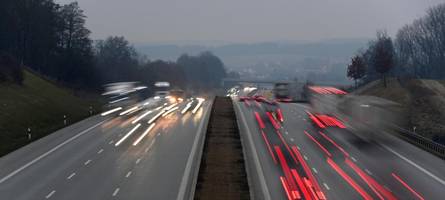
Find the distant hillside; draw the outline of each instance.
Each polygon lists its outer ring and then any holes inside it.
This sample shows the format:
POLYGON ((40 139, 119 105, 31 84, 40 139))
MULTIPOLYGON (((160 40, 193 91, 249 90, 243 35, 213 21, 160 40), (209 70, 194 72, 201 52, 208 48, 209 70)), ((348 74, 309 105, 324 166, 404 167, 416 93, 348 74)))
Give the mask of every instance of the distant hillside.
POLYGON ((82 99, 73 95, 71 91, 57 86, 52 83, 41 78, 25 70, 23 86, 8 84, 0 84, 0 156, 29 143, 26 132, 27 127, 31 127, 32 135, 34 140, 44 136, 62 127, 63 127, 63 115, 68 115, 68 123, 72 123, 89 116, 89 106, 93 106, 96 110, 100 108, 99 102, 95 101, 82 99))
POLYGON ((416 129, 416 132, 437 142, 445 144, 445 81, 431 80, 408 79, 406 80, 389 79, 387 88, 383 88, 383 83, 379 80, 369 83, 356 91, 357 94, 375 96, 387 99, 401 104, 404 108, 405 112, 403 113, 405 122, 405 129, 412 130, 415 125, 416 129))
POLYGON ((194 45, 146 44, 136 44, 137 50, 143 54, 145 54, 151 59, 155 59, 176 60, 182 53, 195 54, 204 51, 211 51, 224 60, 222 61, 230 67, 234 67, 246 65, 253 63, 261 56, 271 56, 273 62, 285 62, 293 57, 345 57, 349 58, 353 53, 366 44, 367 39, 332 39, 330 40, 324 40, 316 42, 275 42, 244 44, 231 44, 216 46, 194 45), (277 60, 276 57, 281 57, 282 60, 277 60))

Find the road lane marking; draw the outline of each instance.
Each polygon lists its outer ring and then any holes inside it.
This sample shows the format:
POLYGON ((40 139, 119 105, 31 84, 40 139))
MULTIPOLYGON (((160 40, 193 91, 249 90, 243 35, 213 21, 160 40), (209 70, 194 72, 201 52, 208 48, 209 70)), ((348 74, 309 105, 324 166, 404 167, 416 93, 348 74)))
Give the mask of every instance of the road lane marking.
POLYGON ((130 136, 134 132, 142 125, 140 123, 138 124, 132 129, 122 138, 117 142, 116 141, 115 146, 118 146, 130 136))
POLYGON ((120 190, 120 188, 116 188, 112 194, 112 196, 116 196, 120 190))
POLYGON ((301 150, 299 146, 296 147, 298 148, 296 149, 301 150))
POLYGON ((418 169, 434 179, 441 184, 445 186, 445 181, 441 179, 427 170, 423 168, 414 162, 405 157, 397 152, 391 148, 383 144, 381 144, 383 147, 397 156, 405 161, 418 169))
POLYGON ((323 183, 324 187, 328 190, 330 190, 330 187, 325 183, 323 183))
POLYGON ((154 143, 156 139, 155 137, 150 144, 145 150, 145 154, 146 153, 150 150, 154 143))
POLYGON ((84 164, 85 166, 89 164, 91 161, 92 160, 87 160, 84 164))
POLYGON ((67 177, 68 180, 75 176, 76 174, 77 173, 73 173, 67 177))
POLYGON ((351 155, 351 159, 355 162, 357 162, 357 160, 353 157, 351 155))
POLYGON ((318 174, 318 170, 317 172, 316 168, 312 168, 314 172, 318 174))
POLYGON ((307 160, 309 159, 305 156, 307 155, 303 155, 304 159, 307 160))
POLYGON ((6 176, 1 179, 0 180, 0 184, 4 182, 18 173, 22 171, 40 160, 44 158, 50 154, 68 143, 77 138, 81 136, 100 125, 106 121, 104 120, 89 128, 81 132, 65 141, 61 143, 45 153, 36 158, 19 168, 15 170, 6 176))
POLYGON ((290 142, 294 142, 294 139, 293 138, 289 139, 292 141, 290 142))
POLYGON ((288 131, 285 131, 285 134, 288 135, 288 131))
POLYGON ((53 196, 56 191, 54 190, 52 191, 44 197, 47 198, 45 199, 49 199, 52 195, 53 196))
POLYGON ((141 158, 139 158, 136 160, 136 164, 138 164, 141 160, 141 158))
POLYGON ((98 154, 100 154, 105 150, 101 149, 96 153, 98 154))
POLYGON ((132 171, 129 171, 126 175, 125 177, 128 178, 132 173, 132 171))
POLYGON ((113 140, 112 140, 108 143, 111 144, 115 141, 113 140))
POLYGON ((370 175, 372 175, 372 173, 367 169, 364 170, 370 175))

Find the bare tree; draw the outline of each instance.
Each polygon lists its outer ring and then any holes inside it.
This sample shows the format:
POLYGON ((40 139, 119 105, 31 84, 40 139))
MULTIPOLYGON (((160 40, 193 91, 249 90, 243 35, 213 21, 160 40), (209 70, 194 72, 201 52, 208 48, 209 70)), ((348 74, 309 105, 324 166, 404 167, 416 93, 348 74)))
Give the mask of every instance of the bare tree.
POLYGON ((386 32, 380 31, 377 34, 377 40, 373 47, 372 62, 377 72, 382 75, 384 84, 384 88, 385 87, 387 86, 386 79, 387 74, 394 66, 394 50, 392 41, 390 37, 388 36, 386 32))
POLYGON ((398 60, 401 60, 404 66, 417 77, 428 78, 445 78, 445 2, 429 9, 426 16, 416 20, 411 24, 405 26, 398 31, 395 44, 398 60))
POLYGON ((362 56, 360 55, 356 55, 351 59, 351 63, 348 65, 347 72, 347 76, 355 81, 355 87, 357 87, 358 80, 364 77, 366 72, 366 67, 365 62, 362 56))

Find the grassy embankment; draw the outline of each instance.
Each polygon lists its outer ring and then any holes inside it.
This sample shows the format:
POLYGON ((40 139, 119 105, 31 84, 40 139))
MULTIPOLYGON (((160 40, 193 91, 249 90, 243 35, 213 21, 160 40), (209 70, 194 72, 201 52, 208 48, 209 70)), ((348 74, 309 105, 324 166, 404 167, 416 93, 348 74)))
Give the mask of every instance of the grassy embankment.
POLYGON ((404 129, 413 130, 413 127, 416 127, 416 132, 439 143, 445 144, 445 81, 441 80, 405 79, 407 80, 388 79, 388 87, 383 87, 383 83, 379 80, 365 89, 359 90, 358 94, 375 96, 387 99, 398 103, 402 105, 404 112, 403 111, 404 129))
POLYGON ((59 87, 49 81, 43 79, 25 69, 23 86, 11 84, 0 84, 0 156, 4 155, 27 144, 32 141, 47 135, 64 126, 63 121, 63 116, 66 115, 68 124, 76 122, 89 116, 90 105, 97 110, 101 107, 99 101, 88 99, 84 99, 73 95, 73 91, 65 88, 59 87), (27 127, 31 127, 32 139, 28 141, 27 127))

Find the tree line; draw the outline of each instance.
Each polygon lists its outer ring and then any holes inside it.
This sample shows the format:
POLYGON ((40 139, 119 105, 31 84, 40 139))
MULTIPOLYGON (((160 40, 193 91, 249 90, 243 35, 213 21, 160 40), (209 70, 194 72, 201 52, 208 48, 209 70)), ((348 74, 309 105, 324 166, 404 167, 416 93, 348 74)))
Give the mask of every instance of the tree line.
POLYGON ((445 2, 427 10, 426 15, 399 29, 394 39, 390 38, 387 33, 383 31, 379 31, 375 40, 370 41, 367 47, 359 52, 351 58, 351 62, 348 66, 347 71, 347 76, 355 81, 356 85, 360 83, 363 84, 381 78, 383 78, 386 87, 386 77, 389 76, 415 78, 440 79, 445 79, 445 2))
POLYGON ((152 61, 137 53, 133 46, 123 37, 117 36, 111 36, 103 40, 93 41, 90 37, 91 31, 85 27, 86 17, 76 1, 63 5, 56 3, 52 0, 1 0, 0 5, 0 12, 2 16, 0 20, 0 82, 9 81, 20 83, 24 80, 20 68, 25 66, 62 84, 77 89, 99 89, 103 84, 122 81, 139 81, 143 83, 150 84, 156 81, 169 81, 176 85, 204 88, 216 87, 226 74, 224 66, 220 59, 209 52, 204 52, 196 56, 183 55, 175 62, 171 62, 159 60, 152 61))

